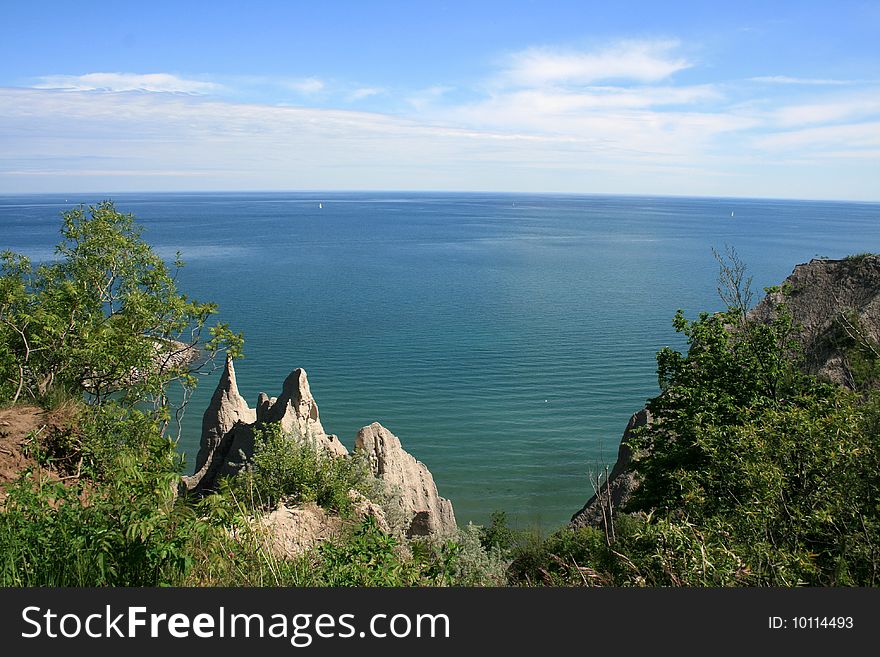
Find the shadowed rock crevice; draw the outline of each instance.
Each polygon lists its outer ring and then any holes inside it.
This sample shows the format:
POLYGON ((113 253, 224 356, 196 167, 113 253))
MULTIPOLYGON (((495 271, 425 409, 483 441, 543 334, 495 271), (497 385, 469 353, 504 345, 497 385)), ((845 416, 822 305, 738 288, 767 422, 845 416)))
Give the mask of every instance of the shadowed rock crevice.
POLYGON ((574 514, 570 522, 571 527, 590 526, 599 526, 605 521, 604 508, 606 512, 610 508, 616 511, 624 507, 629 500, 638 483, 636 475, 630 468, 633 458, 633 451, 630 445, 630 440, 636 430, 651 423, 652 419, 650 412, 646 407, 631 416, 621 440, 617 459, 608 478, 607 484, 604 482, 599 486, 602 490, 593 494, 581 510, 574 514))

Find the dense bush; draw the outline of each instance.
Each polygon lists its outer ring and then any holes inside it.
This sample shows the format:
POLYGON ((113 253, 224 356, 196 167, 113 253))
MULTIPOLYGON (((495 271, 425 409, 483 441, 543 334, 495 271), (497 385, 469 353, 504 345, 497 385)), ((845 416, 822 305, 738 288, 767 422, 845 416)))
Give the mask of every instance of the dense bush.
POLYGON ((157 426, 138 411, 131 411, 117 421, 105 422, 101 410, 84 409, 85 420, 79 426, 81 445, 100 445, 105 460, 95 472, 96 478, 74 477, 68 482, 49 479, 42 469, 35 468, 24 473, 10 490, 0 517, 0 584, 7 586, 99 586, 103 585, 148 586, 174 582, 190 567, 192 560, 188 547, 193 537, 209 529, 190 508, 175 501, 179 477, 173 466, 177 460, 173 444, 161 435, 157 426), (111 444, 120 446, 116 451, 110 449, 111 444))
POLYGON ((272 508, 282 501, 293 504, 313 502, 326 509, 348 516, 352 506, 351 489, 370 497, 377 495, 380 487, 363 458, 358 454, 338 459, 324 451, 307 437, 286 436, 278 422, 256 430, 254 454, 245 467, 231 482, 232 493, 253 508, 272 508))
POLYGON ((790 339, 792 324, 784 309, 772 323, 736 323, 731 314, 705 315, 690 324, 678 316, 675 327, 689 337, 690 347, 687 356, 666 350, 657 356, 664 392, 648 405, 656 421, 640 432, 635 446, 647 455, 634 465, 642 480, 628 509, 651 513, 676 525, 689 524, 708 537, 722 536, 743 563, 739 581, 773 585, 872 585, 878 583, 880 532, 878 500, 880 489, 880 447, 877 430, 877 392, 858 394, 800 373, 790 339))

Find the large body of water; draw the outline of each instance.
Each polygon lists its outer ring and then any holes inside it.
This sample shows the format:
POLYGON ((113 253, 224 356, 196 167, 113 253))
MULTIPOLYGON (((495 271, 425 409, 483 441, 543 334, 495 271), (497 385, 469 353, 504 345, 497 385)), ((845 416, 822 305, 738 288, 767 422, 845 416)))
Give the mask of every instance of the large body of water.
MULTIPOLYGON (((260 390, 276 396, 286 375, 295 367, 306 367, 325 427, 351 448, 358 428, 377 420, 401 437, 405 448, 430 467, 443 495, 453 500, 459 521, 485 522, 493 510, 505 510, 517 523, 551 529, 566 521, 591 493, 588 472, 613 461, 627 418, 657 392, 654 355, 661 346, 682 344, 669 322, 678 307, 690 315, 721 307, 716 292, 717 266, 710 249, 733 245, 750 268, 757 289, 779 283, 801 261, 880 249, 880 204, 764 200, 488 194, 374 193, 114 194, 118 209, 134 213, 145 228, 145 238, 169 261, 179 250, 187 263, 178 281, 191 297, 218 302, 221 318, 246 335, 246 358, 235 364, 241 391, 253 406, 260 390)), ((103 199, 97 195, 0 196, 0 249, 13 249, 38 259, 51 257, 62 209, 103 199)), ((193 462, 197 450, 201 413, 217 381, 214 377, 203 380, 185 422, 181 448, 193 462)))

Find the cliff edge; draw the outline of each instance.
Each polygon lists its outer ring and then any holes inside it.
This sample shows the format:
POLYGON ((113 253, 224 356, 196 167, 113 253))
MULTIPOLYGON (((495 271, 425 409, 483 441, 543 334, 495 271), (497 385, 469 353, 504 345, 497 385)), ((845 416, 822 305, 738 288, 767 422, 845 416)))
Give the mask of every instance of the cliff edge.
MULTIPOLYGON (((796 330, 794 337, 803 349, 805 372, 847 387, 854 387, 853 376, 846 359, 845 347, 855 339, 880 342, 880 254, 864 254, 836 260, 816 259, 797 265, 779 288, 767 294, 748 315, 749 321, 770 322, 782 303, 790 313, 796 330)), ((609 498, 614 509, 622 509, 638 485, 638 480, 631 467, 634 454, 628 442, 634 430, 651 422, 650 412, 644 407, 632 416, 621 439, 618 458, 607 481, 602 483, 600 493, 592 495, 581 509, 572 516, 569 527, 601 526, 603 522, 603 505, 607 508, 609 498)))

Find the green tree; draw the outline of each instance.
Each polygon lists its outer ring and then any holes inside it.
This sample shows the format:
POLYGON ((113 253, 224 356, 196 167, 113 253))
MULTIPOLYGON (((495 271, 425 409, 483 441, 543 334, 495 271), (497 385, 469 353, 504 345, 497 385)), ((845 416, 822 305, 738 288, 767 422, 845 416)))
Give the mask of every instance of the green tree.
POLYGON ((6 399, 43 398, 54 388, 100 405, 111 396, 129 405, 150 401, 167 423, 169 416, 168 384, 177 380, 187 391, 195 385, 194 371, 225 349, 237 354, 243 340, 222 323, 207 325, 217 306, 192 300, 177 290, 176 273, 181 264, 179 257, 171 269, 146 243, 132 215, 119 212, 110 200, 93 206, 75 208, 62 214, 61 241, 55 248, 57 259, 35 267, 27 258, 7 251, 0 258, 0 391, 6 399))
MULTIPOLYGON (((877 430, 878 392, 858 394, 801 373, 791 334, 792 322, 784 307, 772 322, 738 322, 738 309, 688 322, 679 312, 675 320, 676 329, 688 336, 689 348, 686 355, 666 348, 658 354, 658 369, 663 393, 648 404, 655 420, 637 434, 635 447, 643 456, 633 464, 642 480, 626 510, 644 512, 651 519, 641 534, 641 550, 649 550, 650 582, 668 584, 875 585, 880 581, 880 445, 877 430), (728 564, 721 568, 712 555, 728 564)), ((645 560, 643 552, 629 555, 633 561, 645 560)))
POLYGON ((658 376, 662 394, 650 401, 648 407, 654 419, 650 428, 642 431, 635 446, 652 456, 637 463, 636 468, 645 479, 637 491, 634 502, 641 510, 678 505, 688 492, 681 484, 688 472, 698 471, 707 464, 710 455, 702 441, 706 427, 734 427, 749 421, 765 409, 782 403, 801 386, 804 379, 795 356, 799 348, 792 338, 792 320, 783 307, 774 321, 768 323, 748 322, 740 325, 740 310, 735 308, 724 313, 702 314, 697 321, 689 322, 679 310, 673 321, 674 329, 688 337, 689 348, 686 354, 667 347, 657 353, 658 376))

